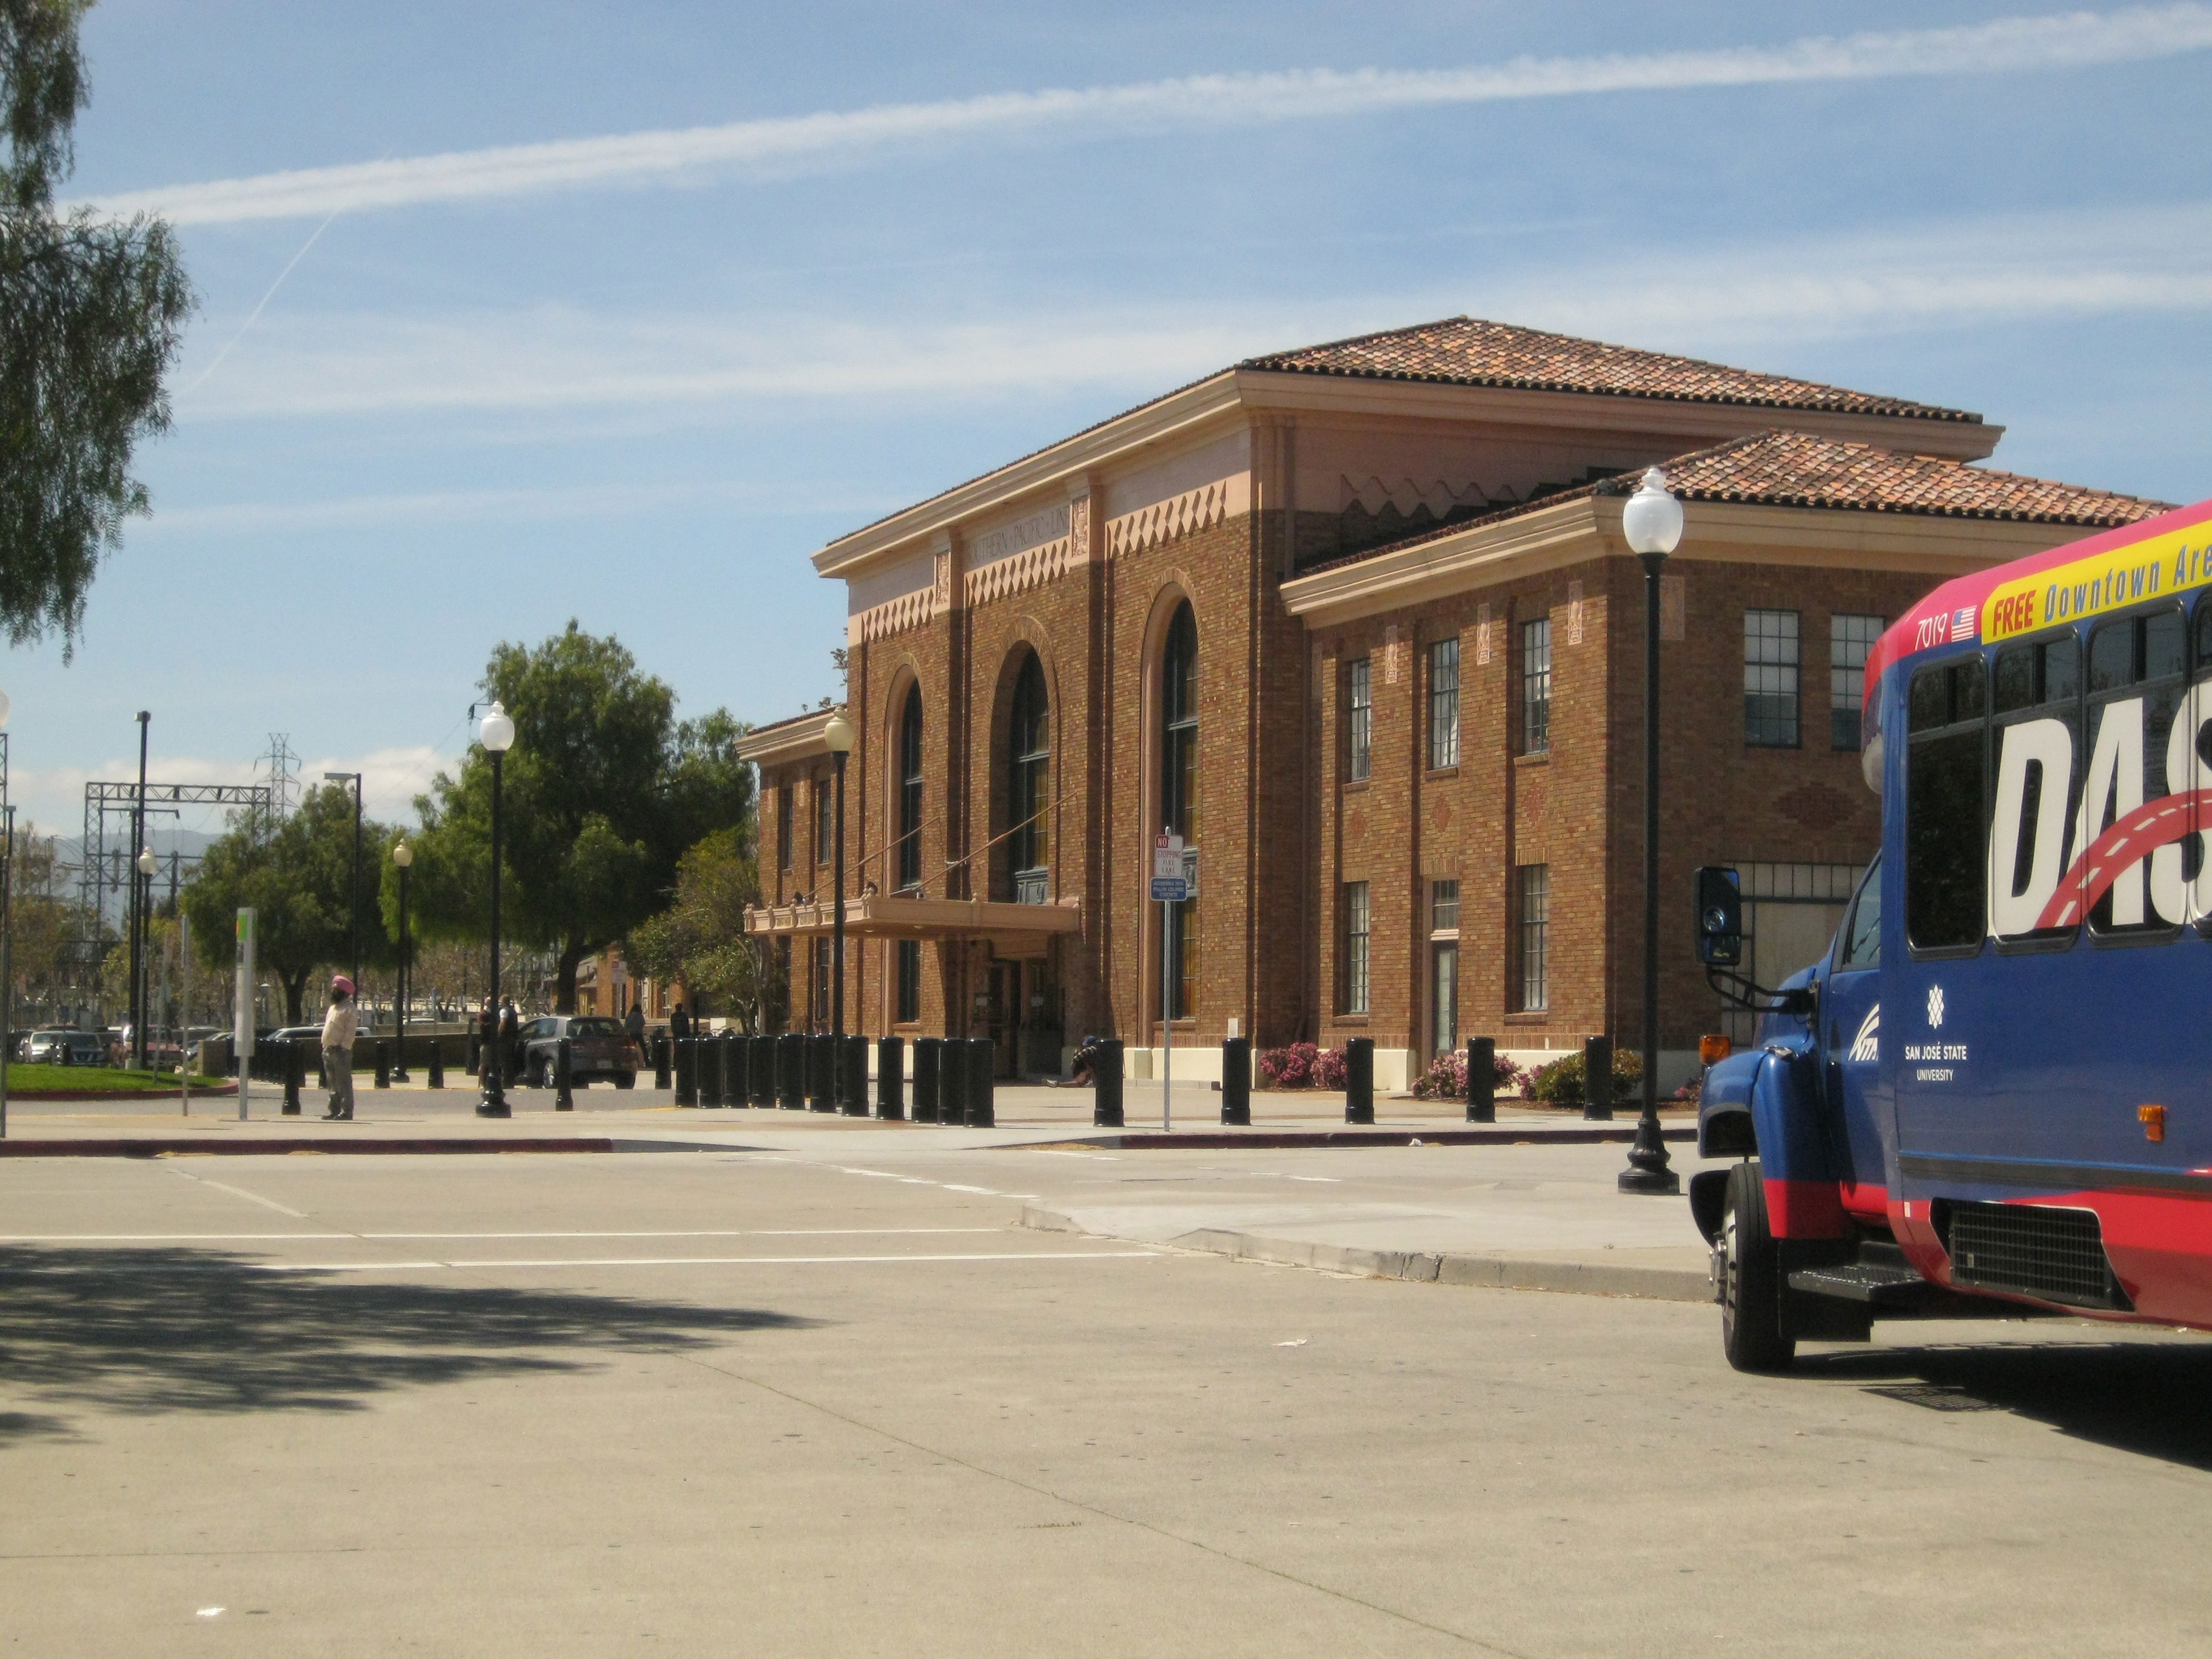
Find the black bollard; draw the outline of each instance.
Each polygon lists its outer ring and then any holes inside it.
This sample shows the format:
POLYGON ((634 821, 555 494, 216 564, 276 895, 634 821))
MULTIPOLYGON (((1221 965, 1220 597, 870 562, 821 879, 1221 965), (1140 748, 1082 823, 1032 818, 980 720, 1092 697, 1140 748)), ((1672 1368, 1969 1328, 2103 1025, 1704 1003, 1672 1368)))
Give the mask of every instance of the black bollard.
POLYGON ((950 1037, 944 1039, 938 1057, 938 1122, 945 1127, 964 1123, 967 1098, 968 1043, 965 1038, 950 1037))
POLYGON ((913 1085, 913 1121, 918 1123, 937 1123, 939 1115, 940 1060, 943 1043, 940 1038, 925 1036, 915 1039, 913 1085))
POLYGON ((966 1127, 988 1128, 995 1127, 994 1101, 995 1063, 994 1046, 988 1036, 970 1039, 968 1063, 966 1127))
POLYGON ((556 1092, 555 1110, 569 1111, 574 1109, 573 1089, 573 1057, 571 1040, 564 1036, 557 1041, 555 1066, 556 1092))
POLYGON ((878 1101, 877 1116, 886 1121, 902 1121, 904 1117, 904 1041, 896 1036, 888 1036, 879 1039, 877 1046, 878 1101))
POLYGON ((653 1034, 651 1040, 653 1070, 653 1086, 657 1091, 672 1088, 671 1064, 671 1039, 666 1032, 653 1034))
POLYGON ((1494 1039, 1485 1037, 1468 1038, 1467 1051, 1466 1121, 1488 1123, 1496 1121, 1495 1098, 1496 1080, 1494 1039))
POLYGON ((724 1048, 719 1038, 709 1033, 699 1037, 698 1076, 698 1105, 702 1109, 717 1109, 723 1104, 722 1081, 724 1048))
POLYGON ((392 1081, 392 1071, 389 1046, 385 1039, 376 1039, 374 1043, 374 1089, 390 1090, 392 1081))
POLYGON ((698 1105, 696 1038, 685 1037, 674 1042, 674 1104, 680 1108, 695 1108, 698 1105))
POLYGON ((445 1080, 441 1040, 434 1035, 429 1040, 426 1086, 431 1090, 442 1090, 445 1086, 445 1080))
POLYGON ((1222 1046, 1222 1097, 1221 1123, 1225 1126, 1248 1127, 1251 1124, 1250 1101, 1251 1050, 1249 1038, 1239 1036, 1225 1038, 1222 1046))
POLYGON ((1374 1123, 1373 1042, 1370 1037, 1354 1037, 1346 1042, 1346 1101, 1345 1121, 1348 1124, 1370 1125, 1374 1123))
POLYGON ((757 1109, 772 1109, 775 1103, 775 1040, 767 1034, 756 1035, 751 1043, 748 1065, 748 1098, 750 1105, 757 1109))
POLYGON ((1601 1121, 1613 1120, 1613 1045, 1611 1038, 1601 1036, 1586 1038, 1583 1047, 1584 1073, 1584 1120, 1601 1121))
POLYGON ((805 1093, 807 1109, 821 1113, 835 1112, 837 1105, 834 1096, 834 1042, 829 1034, 817 1032, 806 1037, 805 1093))
POLYGON ((301 1112, 301 1094, 304 1076, 304 1058, 301 1051, 300 1039, 288 1039, 282 1046, 283 1053, 278 1057, 282 1063, 284 1091, 282 1115, 298 1115, 301 1112))
POLYGON ((804 1036, 794 1033, 786 1033, 779 1038, 777 1045, 777 1104, 781 1109, 804 1109, 803 1087, 804 1036))
POLYGON ((866 1039, 854 1033, 833 1038, 833 1097, 842 1115, 867 1116, 866 1091, 866 1039))
POLYGON ((1094 1091, 1094 1127, 1124 1127, 1124 1044, 1121 1039, 1106 1039, 1098 1043, 1092 1067, 1094 1091))
POLYGON ((736 1034, 726 1028, 714 1042, 718 1054, 714 1070, 716 1085, 714 1105, 725 1109, 743 1105, 740 1073, 734 1069, 741 1062, 736 1034))

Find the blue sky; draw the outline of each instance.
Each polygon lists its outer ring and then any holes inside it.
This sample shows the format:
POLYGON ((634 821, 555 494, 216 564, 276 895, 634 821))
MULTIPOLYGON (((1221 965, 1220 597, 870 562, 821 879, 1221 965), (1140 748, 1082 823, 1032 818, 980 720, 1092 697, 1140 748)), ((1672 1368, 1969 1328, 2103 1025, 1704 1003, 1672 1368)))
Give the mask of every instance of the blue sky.
POLYGON ((2211 6, 1543 3, 970 3, 304 5, 231 0, 104 0, 86 21, 93 84, 72 196, 173 213, 203 299, 177 379, 175 430, 140 456, 155 504, 97 581, 74 664, 53 644, 13 653, 14 799, 43 823, 74 828, 83 777, 125 775, 139 708, 150 708, 158 775, 242 781, 276 730, 319 771, 366 767, 371 811, 392 817, 465 741, 463 719, 490 645, 582 623, 620 636, 691 710, 775 720, 832 690, 842 604, 805 562, 830 537, 1244 355, 1466 311, 1979 410, 2010 428, 1996 461, 2015 470, 2185 501, 2212 494, 2199 403, 2212 315, 2211 6))

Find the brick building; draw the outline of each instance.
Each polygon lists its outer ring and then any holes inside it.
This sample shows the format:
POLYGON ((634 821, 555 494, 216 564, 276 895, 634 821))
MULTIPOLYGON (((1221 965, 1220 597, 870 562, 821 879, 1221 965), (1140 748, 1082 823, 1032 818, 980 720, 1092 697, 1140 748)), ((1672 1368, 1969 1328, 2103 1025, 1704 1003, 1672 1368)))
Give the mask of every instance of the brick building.
MULTIPOLYGON (((1659 464, 1686 507, 1686 531, 1662 580, 1662 1070, 1723 1018, 1689 953, 1690 871, 1724 860, 1746 872, 1755 971, 1784 973, 1815 955, 1878 837, 1879 805, 1858 775, 1858 665, 1883 624, 1940 580, 2146 516, 2161 505, 1981 467, 2002 433, 1975 414, 1462 318, 1244 362, 838 539, 812 562, 848 591, 847 1008, 851 1030, 994 1036, 1006 1068, 1048 1072, 1086 1030, 1121 1036, 1146 1075, 1166 1014, 1197 1075, 1231 1024, 1262 1045, 1371 1036, 1386 1085, 1473 1034, 1531 1055, 1640 1031, 1643 575, 1620 535, 1621 509, 1644 468, 1659 464), (1197 848, 1198 896, 1170 910, 1147 901, 1152 837, 1167 825, 1197 848)), ((824 711, 754 730, 740 750, 761 766, 763 903, 747 925, 789 975, 794 1024, 827 1021, 833 803, 824 711)))

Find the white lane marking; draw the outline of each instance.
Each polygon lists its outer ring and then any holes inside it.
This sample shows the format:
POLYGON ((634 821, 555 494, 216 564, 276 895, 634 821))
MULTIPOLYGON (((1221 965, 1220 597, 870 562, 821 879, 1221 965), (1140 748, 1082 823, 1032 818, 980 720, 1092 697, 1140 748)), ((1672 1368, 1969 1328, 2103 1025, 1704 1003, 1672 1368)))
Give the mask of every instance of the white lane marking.
MULTIPOLYGON (((238 1270, 284 1273, 364 1273, 406 1270, 708 1266, 759 1266, 975 1262, 1120 1259, 1168 1259, 1169 1252, 1149 1249, 1118 1250, 1078 1250, 920 1255, 661 1258, 427 1260, 350 1262, 166 1263, 148 1267, 132 1264, 132 1273, 188 1273, 238 1270)), ((0 1267, 0 1277, 82 1274, 103 1270, 87 1265, 0 1267)))
POLYGON ((699 1258, 616 1258, 589 1260, 507 1260, 455 1261, 444 1264, 455 1268, 556 1267, 715 1265, 808 1265, 972 1262, 1009 1261, 1084 1261, 1103 1259, 1166 1259, 1167 1252, 1148 1249, 872 1255, 768 1256, 699 1258))
POLYGON ((997 1233, 1006 1230, 1000 1227, 944 1227, 940 1228, 855 1228, 833 1229, 613 1231, 610 1231, 426 1232, 371 1232, 357 1235, 364 1239, 430 1241, 454 1239, 541 1239, 730 1237, 769 1237, 916 1236, 942 1234, 997 1233))
POLYGON ((1293 1175, 1284 1175, 1282 1178, 1293 1181, 1333 1184, 1340 1184, 1340 1178, 1293 1175))
POLYGON ((945 1190, 981 1195, 997 1196, 1008 1196, 995 1190, 975 1186, 953 1183, 938 1183, 945 1190))
POLYGON ((274 1200, 209 1178, 172 1168, 169 1173, 245 1200, 295 1218, 308 1218, 306 1213, 290 1208, 274 1200))
POLYGON ((170 1233, 16 1235, 0 1234, 0 1243, 114 1243, 329 1241, 357 1237, 351 1233, 295 1233, 281 1234, 234 1234, 228 1233, 179 1234, 170 1233))

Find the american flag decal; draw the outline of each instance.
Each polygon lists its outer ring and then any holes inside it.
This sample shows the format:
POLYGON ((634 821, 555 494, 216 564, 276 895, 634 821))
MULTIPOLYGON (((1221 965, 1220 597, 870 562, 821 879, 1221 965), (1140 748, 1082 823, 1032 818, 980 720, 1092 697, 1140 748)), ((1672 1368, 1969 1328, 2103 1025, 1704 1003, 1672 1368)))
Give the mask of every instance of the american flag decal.
POLYGON ((1973 607, 1965 607, 1958 610, 1954 615, 1951 632, 1954 638, 1974 637, 1978 630, 1978 612, 1973 607))

